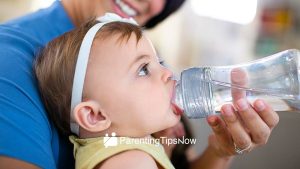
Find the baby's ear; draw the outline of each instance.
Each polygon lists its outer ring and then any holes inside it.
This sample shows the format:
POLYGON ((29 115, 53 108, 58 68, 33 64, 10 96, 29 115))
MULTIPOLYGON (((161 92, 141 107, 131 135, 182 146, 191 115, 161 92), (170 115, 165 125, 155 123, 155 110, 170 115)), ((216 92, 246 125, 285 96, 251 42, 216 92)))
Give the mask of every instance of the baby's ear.
POLYGON ((80 103, 75 107, 73 113, 75 120, 80 126, 81 127, 88 131, 93 132, 99 132, 107 129, 111 124, 111 122, 107 114, 103 111, 102 111, 100 106, 97 102, 89 100, 80 103))

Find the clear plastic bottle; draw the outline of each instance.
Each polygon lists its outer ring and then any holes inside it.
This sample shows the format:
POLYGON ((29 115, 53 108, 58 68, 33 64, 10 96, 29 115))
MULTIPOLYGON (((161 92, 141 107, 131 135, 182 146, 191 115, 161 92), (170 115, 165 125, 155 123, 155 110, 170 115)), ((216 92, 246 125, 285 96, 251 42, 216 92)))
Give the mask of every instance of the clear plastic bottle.
POLYGON ((300 52, 295 49, 290 49, 249 63, 230 66, 204 67, 189 68, 181 73, 181 77, 176 86, 176 91, 175 102, 179 108, 181 108, 189 118, 202 118, 216 113, 224 103, 233 101, 232 96, 241 95, 246 95, 249 100, 260 98, 266 99, 269 104, 277 111, 290 111, 292 107, 288 106, 293 104, 296 108, 300 104, 299 73, 299 60, 300 52))

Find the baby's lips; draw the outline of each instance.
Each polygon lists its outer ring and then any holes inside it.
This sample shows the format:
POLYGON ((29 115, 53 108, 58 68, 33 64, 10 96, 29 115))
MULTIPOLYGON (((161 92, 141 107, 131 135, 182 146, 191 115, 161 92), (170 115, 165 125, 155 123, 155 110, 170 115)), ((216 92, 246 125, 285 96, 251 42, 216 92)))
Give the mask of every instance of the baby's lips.
POLYGON ((171 102, 173 110, 176 115, 182 115, 183 114, 183 110, 178 106, 177 105, 175 102, 176 95, 176 91, 175 87, 176 81, 175 81, 171 95, 171 102))
POLYGON ((173 111, 176 115, 180 115, 180 117, 183 113, 183 110, 176 105, 176 104, 172 102, 173 111))

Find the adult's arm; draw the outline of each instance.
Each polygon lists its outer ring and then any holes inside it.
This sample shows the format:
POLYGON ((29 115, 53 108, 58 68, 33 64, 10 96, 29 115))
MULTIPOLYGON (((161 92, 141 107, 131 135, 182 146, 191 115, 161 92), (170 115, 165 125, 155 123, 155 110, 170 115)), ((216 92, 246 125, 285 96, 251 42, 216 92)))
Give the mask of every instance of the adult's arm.
POLYGON ((190 162, 190 169, 228 169, 233 159, 233 156, 229 157, 221 157, 216 154, 214 148, 208 146, 201 156, 197 157, 197 158, 190 162))
POLYGON ((0 157, 0 168, 11 169, 21 169, 19 168, 26 169, 39 169, 39 167, 37 167, 37 166, 30 163, 29 163, 19 160, 12 158, 1 156, 0 157))

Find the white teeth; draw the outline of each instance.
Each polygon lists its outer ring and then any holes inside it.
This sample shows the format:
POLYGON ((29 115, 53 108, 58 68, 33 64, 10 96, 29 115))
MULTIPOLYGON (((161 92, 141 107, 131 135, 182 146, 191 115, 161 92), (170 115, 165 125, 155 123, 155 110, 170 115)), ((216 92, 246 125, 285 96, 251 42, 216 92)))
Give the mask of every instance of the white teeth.
POLYGON ((137 12, 121 0, 115 0, 115 2, 120 8, 123 12, 127 14, 127 15, 133 17, 131 16, 136 16, 137 14, 137 12))

